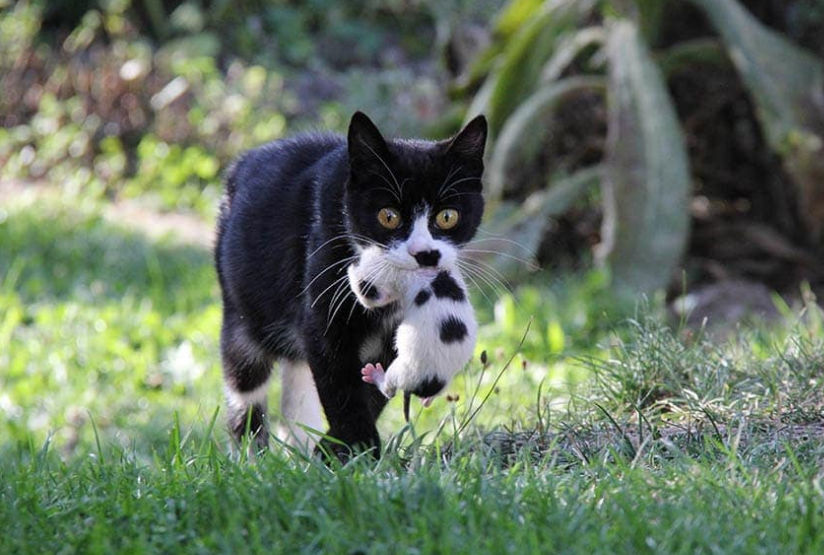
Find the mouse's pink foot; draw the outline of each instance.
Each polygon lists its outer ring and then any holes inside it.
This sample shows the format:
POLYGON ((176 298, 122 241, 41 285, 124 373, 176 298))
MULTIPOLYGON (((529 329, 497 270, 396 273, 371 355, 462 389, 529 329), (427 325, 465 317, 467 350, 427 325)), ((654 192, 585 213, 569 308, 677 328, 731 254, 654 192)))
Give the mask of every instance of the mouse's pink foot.
POLYGON ((434 399, 434 397, 423 397, 425 398, 421 398, 422 405, 427 408, 431 405, 434 399))
POLYGON ((380 363, 376 365, 369 363, 361 369, 362 380, 367 383, 379 385, 384 380, 385 372, 380 363))

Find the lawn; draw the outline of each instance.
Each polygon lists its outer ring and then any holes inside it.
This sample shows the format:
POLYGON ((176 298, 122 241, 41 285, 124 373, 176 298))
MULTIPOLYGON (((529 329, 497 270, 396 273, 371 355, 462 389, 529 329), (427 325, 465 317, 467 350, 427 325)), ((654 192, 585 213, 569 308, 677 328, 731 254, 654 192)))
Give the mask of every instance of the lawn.
MULTIPOLYGON (((756 323, 721 332, 687 329, 667 319, 655 301, 623 312, 611 299, 598 272, 531 281, 506 292, 498 283, 483 283, 475 298, 487 364, 476 361, 432 408, 416 411, 411 426, 404 426, 398 399, 390 404, 380 424, 386 452, 379 463, 359 459, 335 469, 277 447, 253 463, 230 456, 220 408, 222 391, 217 341, 220 318, 219 295, 207 242, 147 234, 144 226, 118 217, 108 205, 61 193, 28 192, 0 197, 0 553, 432 553, 821 553, 824 548, 824 492, 821 485, 824 429, 824 329, 821 312, 811 298, 769 327, 756 323)), ((276 418, 277 385, 272 390, 276 418)))

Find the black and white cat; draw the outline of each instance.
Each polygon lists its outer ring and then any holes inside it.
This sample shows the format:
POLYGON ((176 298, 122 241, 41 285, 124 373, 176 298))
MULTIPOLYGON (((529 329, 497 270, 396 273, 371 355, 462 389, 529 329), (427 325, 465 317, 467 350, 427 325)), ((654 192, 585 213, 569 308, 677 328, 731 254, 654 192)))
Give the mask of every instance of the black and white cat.
MULTIPOLYGON (((215 258, 223 299, 221 351, 231 433, 238 440, 249 430, 259 448, 267 444, 267 389, 274 360, 280 362, 283 422, 322 429, 321 407, 328 422, 328 434, 349 447, 345 449, 333 442, 324 442, 323 448, 345 458, 350 449, 363 450, 381 446, 375 423, 387 400, 378 389, 362 381, 361 370, 366 363, 377 361, 388 367, 397 355, 392 341, 400 318, 399 303, 369 309, 360 303, 349 285, 348 270, 366 251, 378 256, 389 269, 413 273, 435 273, 456 263, 461 248, 474 236, 483 214, 482 177, 487 125, 482 115, 476 118, 452 139, 443 141, 385 139, 364 113, 354 114, 346 138, 330 134, 307 134, 270 143, 242 155, 227 172, 226 189, 219 214, 215 258)), ((302 426, 288 424, 283 431, 290 443, 310 448, 314 441, 302 426)))

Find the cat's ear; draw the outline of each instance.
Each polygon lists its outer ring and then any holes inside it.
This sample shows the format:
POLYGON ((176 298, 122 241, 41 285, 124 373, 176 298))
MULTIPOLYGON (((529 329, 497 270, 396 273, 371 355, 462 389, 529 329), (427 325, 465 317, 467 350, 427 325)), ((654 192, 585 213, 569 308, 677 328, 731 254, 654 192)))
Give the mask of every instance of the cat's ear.
POLYGON ((380 165, 385 164, 388 157, 388 151, 386 143, 380 132, 370 119, 363 113, 359 111, 352 116, 348 131, 348 148, 350 167, 354 169, 366 168, 372 165, 380 165))
POLYGON ((486 119, 483 115, 479 115, 470 121, 449 143, 446 154, 478 162, 482 164, 487 135, 488 127, 486 119))

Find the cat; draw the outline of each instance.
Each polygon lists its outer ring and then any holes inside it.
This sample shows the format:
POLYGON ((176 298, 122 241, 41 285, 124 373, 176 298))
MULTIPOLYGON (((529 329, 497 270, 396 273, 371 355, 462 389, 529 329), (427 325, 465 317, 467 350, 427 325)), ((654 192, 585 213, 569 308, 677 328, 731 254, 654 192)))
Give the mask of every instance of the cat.
POLYGON ((242 154, 228 169, 218 218, 215 260, 222 295, 223 311, 220 345, 230 432, 237 443, 248 433, 254 449, 264 449, 268 443, 267 392, 274 361, 280 362, 283 427, 279 432, 289 444, 311 450, 316 436, 305 429, 323 430, 322 408, 329 428, 316 450, 345 460, 354 451, 368 450, 379 457, 380 440, 375 423, 388 399, 376 388, 361 381, 361 368, 371 360, 390 366, 396 355, 393 338, 401 316, 397 302, 370 308, 361 304, 349 286, 347 268, 367 252, 379 257, 387 267, 411 273, 432 272, 456 263, 461 247, 473 238, 483 215, 482 181, 487 124, 483 116, 476 117, 451 139, 439 141, 400 139, 386 140, 365 113, 353 114, 346 137, 325 133, 311 133, 275 141, 242 154))
POLYGON ((404 414, 408 421, 408 400, 410 394, 418 395, 427 407, 432 400, 471 359, 477 334, 477 323, 466 293, 466 286, 457 265, 440 270, 413 272, 387 267, 379 253, 368 251, 362 254, 358 262, 349 266, 348 275, 351 288, 362 305, 374 308, 394 302, 398 302, 402 316, 394 337, 397 356, 386 371, 380 362, 366 364, 361 371, 364 382, 375 384, 387 398, 392 398, 398 389, 405 390, 404 414))

